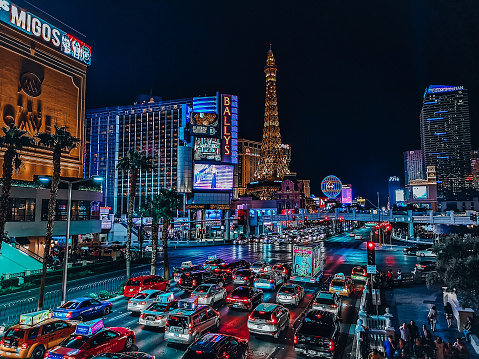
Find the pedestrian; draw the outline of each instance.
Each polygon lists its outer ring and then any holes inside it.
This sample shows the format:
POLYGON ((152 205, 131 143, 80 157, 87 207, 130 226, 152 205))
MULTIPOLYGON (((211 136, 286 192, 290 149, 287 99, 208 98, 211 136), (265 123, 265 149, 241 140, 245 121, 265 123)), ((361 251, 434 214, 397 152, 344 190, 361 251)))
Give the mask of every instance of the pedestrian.
POLYGON ((456 354, 458 358, 459 359, 465 359, 469 358, 469 353, 465 343, 463 343, 461 338, 457 337, 456 341, 453 346, 456 350, 456 354))
POLYGON ((445 344, 444 349, 444 358, 447 359, 455 359, 456 355, 455 353, 455 349, 452 344, 453 343, 449 342, 445 344))
POLYGON ((417 358, 421 358, 424 357, 425 353, 425 349, 423 344, 422 344, 420 339, 418 338, 416 341, 414 349, 414 354, 417 358))
POLYGON ((438 337, 436 340, 435 344, 436 348, 435 353, 436 351, 436 359, 445 359, 444 350, 444 343, 441 337, 438 337))
POLYGON ((427 318, 428 322, 430 325, 432 331, 435 332, 437 320, 437 309, 435 305, 433 305, 430 309, 427 318))
POLYGON ((398 269, 397 272, 397 280, 400 282, 402 279, 402 274, 401 269, 398 269))
POLYGON ((404 322, 399 328, 401 336, 401 339, 405 342, 405 346, 408 352, 410 351, 410 346, 409 344, 411 339, 410 334, 410 332, 406 322, 404 322))
POLYGON ((421 340, 427 336, 428 330, 426 324, 423 324, 422 327, 421 333, 420 333, 423 338, 421 338, 421 340))
POLYGON ((375 349, 368 355, 368 359, 383 359, 382 355, 379 353, 377 349, 375 349))
POLYGON ((389 269, 387 273, 387 280, 388 288, 390 288, 390 290, 393 286, 393 274, 391 269, 389 269))
POLYGON ((472 332, 472 317, 468 317, 463 329, 463 331, 466 343, 467 342, 469 342, 470 338, 469 338, 472 332))
POLYGON ((413 320, 411 320, 409 326, 410 340, 411 344, 410 348, 412 353, 416 340, 419 338, 419 329, 415 323, 415 321, 413 320))
POLYGON ((396 350, 395 346, 393 342, 393 336, 391 335, 389 335, 387 339, 383 344, 383 348, 385 349, 385 354, 386 358, 391 359, 396 350))
POLYGON ((444 305, 444 310, 447 323, 449 329, 452 325, 453 319, 453 311, 452 306, 450 302, 447 302, 445 306, 444 305))

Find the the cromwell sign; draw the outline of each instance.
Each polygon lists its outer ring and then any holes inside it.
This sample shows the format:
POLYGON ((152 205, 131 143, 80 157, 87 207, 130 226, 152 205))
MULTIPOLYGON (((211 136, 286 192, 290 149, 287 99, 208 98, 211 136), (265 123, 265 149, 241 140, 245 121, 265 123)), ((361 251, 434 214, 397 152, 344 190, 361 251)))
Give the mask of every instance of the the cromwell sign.
POLYGON ((66 55, 74 58, 88 65, 91 63, 91 47, 71 35, 52 25, 31 13, 27 12, 16 5, 6 0, 0 0, 0 21, 8 24, 19 30, 40 40, 57 49, 66 55))

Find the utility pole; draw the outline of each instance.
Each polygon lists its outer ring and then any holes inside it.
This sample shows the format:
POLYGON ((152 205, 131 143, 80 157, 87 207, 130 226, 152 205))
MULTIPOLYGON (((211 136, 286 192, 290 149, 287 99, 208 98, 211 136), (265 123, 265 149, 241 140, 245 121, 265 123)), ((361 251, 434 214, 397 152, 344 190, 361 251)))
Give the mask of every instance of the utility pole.
POLYGON ((380 213, 380 203, 379 190, 377 193, 378 203, 377 207, 378 213, 378 238, 379 246, 382 246, 381 241, 381 227, 380 222, 381 224, 380 213))

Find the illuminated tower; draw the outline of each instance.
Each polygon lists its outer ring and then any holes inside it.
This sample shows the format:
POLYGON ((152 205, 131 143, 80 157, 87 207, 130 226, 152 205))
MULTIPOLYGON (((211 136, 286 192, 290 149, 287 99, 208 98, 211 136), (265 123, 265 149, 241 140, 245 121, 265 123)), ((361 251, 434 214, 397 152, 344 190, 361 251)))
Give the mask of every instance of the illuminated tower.
POLYGON ((270 46, 267 56, 266 65, 264 69, 266 76, 266 87, 265 108, 263 136, 259 161, 257 169, 254 176, 256 181, 267 181, 282 180, 286 174, 290 173, 287 164, 285 155, 282 146, 281 138, 278 115, 278 110, 276 88, 276 79, 277 67, 275 63, 275 59, 270 46))

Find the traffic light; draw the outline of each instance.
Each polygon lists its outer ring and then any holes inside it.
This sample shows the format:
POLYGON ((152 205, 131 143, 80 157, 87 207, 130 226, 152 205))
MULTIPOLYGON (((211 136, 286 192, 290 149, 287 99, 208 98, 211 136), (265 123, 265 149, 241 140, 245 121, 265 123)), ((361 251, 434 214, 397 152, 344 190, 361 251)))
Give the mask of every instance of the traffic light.
POLYGON ((374 242, 368 242, 367 245, 367 253, 368 265, 375 265, 375 246, 374 242))
POLYGON ((328 215, 327 217, 326 215, 325 220, 328 221, 329 219, 328 215))

